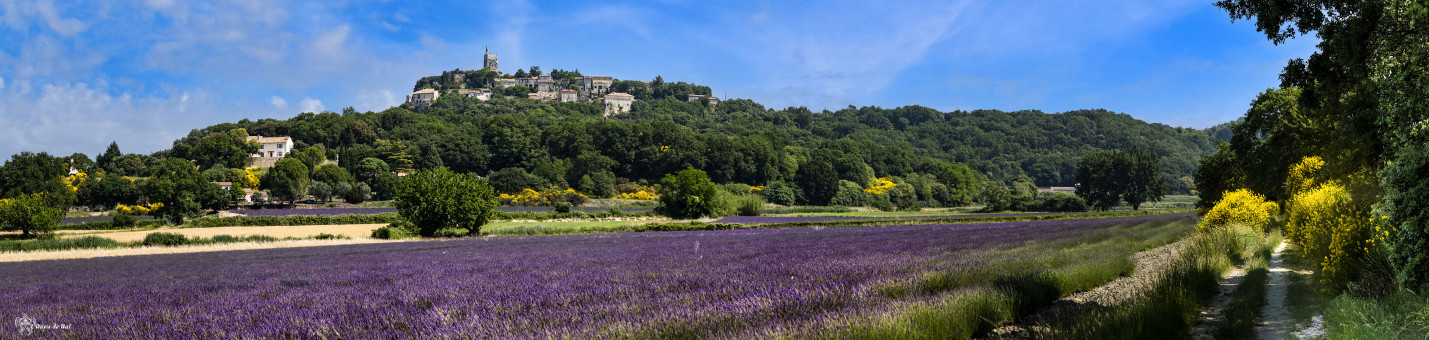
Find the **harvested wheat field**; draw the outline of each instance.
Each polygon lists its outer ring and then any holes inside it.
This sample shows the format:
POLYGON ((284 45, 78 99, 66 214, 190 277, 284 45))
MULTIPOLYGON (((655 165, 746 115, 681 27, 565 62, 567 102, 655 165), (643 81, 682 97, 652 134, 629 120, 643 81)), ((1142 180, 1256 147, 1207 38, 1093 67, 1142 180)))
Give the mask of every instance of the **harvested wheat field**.
POLYGON ((324 233, 338 235, 344 235, 355 238, 365 238, 370 236, 372 231, 386 225, 384 224, 352 224, 348 225, 319 225, 297 226, 255 226, 163 229, 140 231, 131 231, 76 233, 63 235, 64 239, 87 236, 96 236, 108 238, 121 242, 142 241, 146 235, 156 232, 166 232, 182 234, 187 237, 211 237, 217 235, 243 236, 252 235, 265 235, 279 238, 292 237, 302 238, 314 236, 324 233))
POLYGON ((337 239, 319 240, 313 239, 276 241, 272 242, 246 242, 177 246, 161 246, 130 248, 93 249, 48 251, 8 252, 0 253, 0 263, 48 260, 79 259, 122 256, 191 253, 242 250, 290 248, 392 242, 402 242, 365 238, 337 239))

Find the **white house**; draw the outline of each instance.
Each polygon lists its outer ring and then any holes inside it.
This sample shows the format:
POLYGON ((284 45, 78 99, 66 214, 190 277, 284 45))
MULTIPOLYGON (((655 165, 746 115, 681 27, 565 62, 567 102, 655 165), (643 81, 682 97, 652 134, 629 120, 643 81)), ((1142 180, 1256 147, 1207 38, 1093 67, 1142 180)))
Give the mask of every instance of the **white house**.
POLYGON ((634 100, 633 95, 622 93, 612 93, 604 96, 606 107, 605 115, 629 113, 634 100))
POLYGON ((472 90, 459 90, 458 93, 466 96, 475 98, 484 101, 489 100, 493 97, 493 92, 489 89, 482 88, 484 89, 472 90))
POLYGON ((415 106, 427 106, 432 104, 440 95, 440 93, 433 89, 428 88, 422 89, 406 96, 406 103, 415 106))
POLYGON ((294 144, 292 138, 287 136, 279 137, 248 136, 245 140, 252 141, 256 141, 260 146, 257 153, 250 155, 248 162, 248 166, 269 167, 273 166, 278 160, 284 157, 292 151, 294 144))
POLYGON ((573 102, 577 101, 577 91, 572 90, 568 89, 564 89, 559 91, 558 96, 560 102, 573 102))
POLYGON ((501 86, 506 87, 514 86, 518 84, 516 79, 512 78, 498 78, 494 80, 494 81, 497 86, 501 86))
POLYGON ((292 138, 287 136, 279 137, 248 136, 246 140, 257 141, 260 145, 259 151, 250 157, 261 157, 282 158, 288 153, 292 151, 293 146, 293 142, 292 138))

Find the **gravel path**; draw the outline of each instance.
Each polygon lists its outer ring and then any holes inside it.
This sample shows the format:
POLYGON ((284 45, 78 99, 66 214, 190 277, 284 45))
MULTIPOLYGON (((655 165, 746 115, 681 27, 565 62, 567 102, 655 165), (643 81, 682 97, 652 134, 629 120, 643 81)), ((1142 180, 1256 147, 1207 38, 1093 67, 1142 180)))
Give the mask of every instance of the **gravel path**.
POLYGON ((1286 247, 1287 243, 1283 241, 1274 251, 1269 264, 1270 280, 1266 296, 1267 304, 1262 311, 1262 320, 1257 330, 1257 339, 1286 339, 1293 329, 1293 321, 1286 304, 1286 300, 1288 288, 1288 269, 1282 261, 1281 256, 1286 247))
POLYGON ((1233 267, 1221 278, 1218 293, 1207 305, 1207 309, 1201 311, 1197 324, 1190 332, 1192 339, 1214 339, 1214 333, 1225 320, 1223 311, 1231 301, 1231 295, 1243 281, 1247 272, 1243 267, 1233 267))
POLYGON ((1063 298, 1035 313, 1019 324, 1004 326, 994 330, 988 337, 993 339, 1008 338, 1016 339, 1033 337, 1033 333, 1028 327, 1040 327, 1035 325, 1041 324, 1046 320, 1054 320, 1082 315, 1089 311, 1114 307, 1131 298, 1137 296, 1139 292, 1152 287, 1157 277, 1168 269, 1171 262, 1181 250, 1190 244, 1189 238, 1153 249, 1132 254, 1137 270, 1130 275, 1117 278, 1105 284, 1088 291, 1076 293, 1063 298))

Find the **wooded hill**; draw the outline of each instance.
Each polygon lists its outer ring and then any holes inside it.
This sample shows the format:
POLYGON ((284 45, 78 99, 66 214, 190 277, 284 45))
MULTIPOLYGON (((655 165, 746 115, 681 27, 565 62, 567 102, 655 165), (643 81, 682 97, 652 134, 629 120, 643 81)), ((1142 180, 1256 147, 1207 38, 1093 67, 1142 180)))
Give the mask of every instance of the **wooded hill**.
POLYGON ((252 135, 294 137, 299 149, 320 145, 346 168, 369 156, 387 160, 395 168, 427 168, 446 166, 455 171, 487 175, 505 168, 520 168, 547 180, 550 186, 574 186, 583 176, 608 170, 617 177, 654 182, 664 175, 689 167, 706 170, 714 181, 764 185, 777 180, 792 181, 798 168, 811 160, 828 159, 841 179, 867 184, 875 177, 935 174, 951 163, 965 163, 993 181, 1029 180, 1039 186, 1074 186, 1076 164, 1083 155, 1095 151, 1142 147, 1160 155, 1167 186, 1174 193, 1189 192, 1198 159, 1214 151, 1221 126, 1202 130, 1147 123, 1123 114, 1102 110, 1082 110, 1051 114, 1035 111, 1006 112, 991 110, 941 112, 927 107, 909 106, 890 109, 866 107, 817 112, 801 107, 773 110, 746 99, 727 100, 715 106, 671 99, 637 101, 628 115, 605 117, 599 103, 548 103, 506 97, 485 102, 462 96, 443 96, 430 107, 412 110, 396 107, 380 112, 304 113, 286 120, 268 119, 221 124, 195 130, 158 155, 196 159, 188 152, 207 135, 242 128, 252 135))

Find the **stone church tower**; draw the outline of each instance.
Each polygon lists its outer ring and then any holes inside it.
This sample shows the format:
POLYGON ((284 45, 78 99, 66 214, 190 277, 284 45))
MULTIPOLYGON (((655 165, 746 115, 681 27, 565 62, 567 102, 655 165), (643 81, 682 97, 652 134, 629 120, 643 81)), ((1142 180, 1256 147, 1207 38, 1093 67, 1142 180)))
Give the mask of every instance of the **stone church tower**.
POLYGON ((500 73, 498 65, 498 56, 489 52, 489 47, 488 47, 484 56, 484 64, 483 68, 489 70, 494 71, 500 73))

